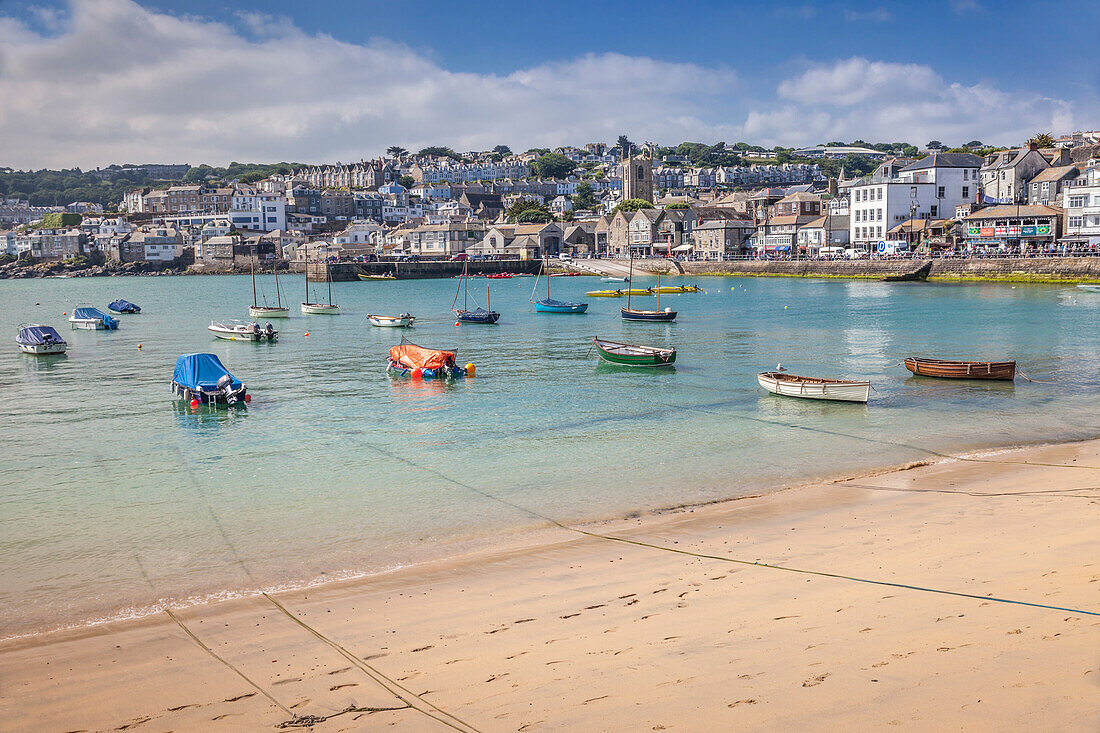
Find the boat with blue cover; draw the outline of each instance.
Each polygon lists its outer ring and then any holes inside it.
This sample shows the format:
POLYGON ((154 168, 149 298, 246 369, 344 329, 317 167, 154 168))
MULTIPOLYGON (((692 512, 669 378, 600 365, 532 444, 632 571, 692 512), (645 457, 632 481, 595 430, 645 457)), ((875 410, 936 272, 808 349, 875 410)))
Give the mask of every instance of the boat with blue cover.
POLYGON ((234 406, 243 406, 248 399, 245 385, 225 368, 217 356, 209 353, 193 353, 180 355, 177 359, 171 385, 174 395, 185 401, 197 400, 200 404, 209 405, 224 404, 234 406))
POLYGON ((22 352, 35 355, 52 355, 64 353, 67 348, 67 343, 52 326, 35 324, 21 324, 17 331, 16 342, 22 352))
POLYGON ((108 304, 108 309, 116 313, 136 314, 141 312, 141 308, 135 304, 123 299, 119 299, 108 304))
MULTIPOLYGON (((546 279, 546 297, 538 300, 531 300, 530 302, 534 303, 536 312, 553 313, 585 313, 588 307, 587 303, 566 302, 552 299, 550 295, 550 285, 551 277, 548 275, 546 279)), ((533 287, 531 297, 534 298, 538 285, 539 278, 546 271, 546 262, 544 258, 543 265, 533 287)))
POLYGON ((114 330, 118 328, 118 320, 94 307, 87 306, 74 308, 69 318, 72 329, 93 330, 114 330))

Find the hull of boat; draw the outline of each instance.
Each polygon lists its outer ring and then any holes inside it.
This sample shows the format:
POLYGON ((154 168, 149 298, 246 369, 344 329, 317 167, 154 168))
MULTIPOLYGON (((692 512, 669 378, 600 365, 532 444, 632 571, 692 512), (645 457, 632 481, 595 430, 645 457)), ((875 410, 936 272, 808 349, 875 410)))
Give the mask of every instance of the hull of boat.
POLYGON ((270 336, 263 329, 259 333, 249 330, 241 330, 219 326, 212 325, 207 328, 215 336, 220 339, 232 341, 249 342, 263 342, 267 341, 274 342, 278 340, 278 332, 274 330, 270 336))
POLYGON ((373 326, 380 327, 408 327, 412 325, 415 320, 415 316, 401 317, 395 317, 367 315, 368 322, 373 326))
POLYGON ((555 313, 585 313, 588 307, 588 303, 552 304, 548 304, 540 302, 535 302, 536 312, 555 313))
POLYGON ((232 403, 226 394, 220 391, 209 391, 199 388, 192 388, 173 381, 171 385, 173 394, 179 399, 189 403, 193 398, 203 405, 222 405, 232 407, 245 407, 247 400, 247 391, 243 384, 239 390, 232 393, 232 403))
POLYGON ((653 293, 670 294, 691 293, 698 292, 699 288, 695 286, 660 286, 652 289, 653 293))
POLYGON ((390 275, 372 275, 358 274, 358 278, 363 281, 380 280, 395 280, 397 277, 390 275))
POLYGON ((35 355, 54 355, 64 353, 67 348, 67 344, 63 342, 59 343, 26 344, 17 342, 20 349, 23 353, 35 355))
POLYGON ((669 322, 674 321, 677 315, 677 311, 650 311, 621 308, 621 315, 624 320, 639 321, 662 322, 669 322))
POLYGON ((623 297, 625 293, 619 290, 599 290, 595 291, 589 291, 585 293, 586 296, 591 297, 608 297, 612 298, 623 297))
POLYGON ((601 341, 597 339, 593 341, 600 357, 610 363, 628 366, 645 367, 661 367, 672 366, 676 359, 676 349, 662 349, 650 347, 601 341))
POLYGON ((625 282, 628 280, 624 277, 613 277, 609 276, 607 277, 601 277, 601 282, 625 282))
POLYGON ((1079 289, 1090 292, 1100 292, 1100 285, 1094 284, 1080 284, 1076 286, 1079 289))
POLYGON ((101 319, 76 319, 70 318, 69 320, 72 329, 79 330, 108 330, 104 323, 101 319))
POLYGON ((272 308, 251 306, 248 310, 250 318, 290 318, 289 308, 272 308))
POLYGON ((315 314, 327 314, 331 315, 340 313, 339 306, 331 304, 319 304, 301 303, 301 312, 308 315, 315 314))
POLYGON ((636 288, 632 289, 625 289, 621 291, 623 295, 640 296, 651 296, 655 294, 655 291, 650 289, 641 289, 636 288))
POLYGON ((793 375, 770 373, 762 373, 757 376, 759 385, 772 394, 807 399, 867 403, 869 395, 870 383, 866 381, 853 381, 804 378, 793 375))
POLYGON ((496 324, 500 317, 500 314, 496 312, 481 313, 463 312, 456 313, 457 320, 463 323, 484 324, 496 324))
POLYGON ((1014 380, 1016 367, 1015 361, 999 362, 957 361, 930 359, 910 357, 904 360, 905 367, 915 375, 938 378, 953 379, 968 379, 1010 381, 1014 380))

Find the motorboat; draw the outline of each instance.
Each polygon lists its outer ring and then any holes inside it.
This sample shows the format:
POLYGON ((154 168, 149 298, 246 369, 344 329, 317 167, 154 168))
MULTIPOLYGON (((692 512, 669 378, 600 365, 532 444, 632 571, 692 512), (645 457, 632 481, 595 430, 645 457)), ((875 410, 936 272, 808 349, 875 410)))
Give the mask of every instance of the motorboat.
POLYGON ((173 393, 176 397, 187 402, 194 400, 203 405, 216 405, 243 406, 249 399, 245 385, 227 370, 216 355, 208 353, 192 353, 178 356, 171 384, 173 393))
POLYGON ((398 316, 388 316, 373 314, 367 314, 368 321, 372 326, 381 327, 408 327, 412 325, 416 318, 407 312, 398 316))
POLYGON ((119 299, 108 304, 108 309, 116 313, 125 314, 136 314, 141 312, 141 308, 135 304, 123 299, 119 299))
POLYGON ((870 386, 870 381, 827 379, 801 376, 780 372, 766 372, 758 374, 758 384, 772 394, 809 399, 867 403, 870 386))
POLYGON ((236 320, 223 320, 221 321, 212 321, 208 328, 216 337, 226 340, 235 341, 262 342, 274 342, 278 340, 278 332, 269 322, 262 329, 257 322, 252 322, 236 320))
POLYGON ((17 331, 16 342, 22 352, 35 355, 54 355, 64 353, 67 348, 67 343, 52 326, 35 324, 21 324, 17 331))
POLYGON ((78 307, 73 309, 72 313, 68 319, 72 329, 87 330, 116 330, 118 326, 118 320, 94 307, 78 307))

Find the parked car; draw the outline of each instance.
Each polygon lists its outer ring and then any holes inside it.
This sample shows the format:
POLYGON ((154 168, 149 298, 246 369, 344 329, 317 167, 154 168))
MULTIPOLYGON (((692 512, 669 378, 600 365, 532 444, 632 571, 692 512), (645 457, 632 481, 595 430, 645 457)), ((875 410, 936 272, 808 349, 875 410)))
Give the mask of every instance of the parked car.
POLYGON ((458 253, 450 257, 450 261, 465 261, 470 259, 466 253, 458 253))
POLYGON ((571 255, 567 253, 563 252, 558 254, 558 259, 564 261, 568 261, 572 259, 571 255))

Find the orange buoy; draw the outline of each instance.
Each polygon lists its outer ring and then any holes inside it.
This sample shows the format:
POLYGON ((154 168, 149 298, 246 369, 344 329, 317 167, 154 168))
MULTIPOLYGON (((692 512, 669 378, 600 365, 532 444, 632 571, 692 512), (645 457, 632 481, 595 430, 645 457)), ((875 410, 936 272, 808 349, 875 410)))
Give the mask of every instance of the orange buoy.
POLYGON ((305 332, 304 335, 305 337, 309 337, 310 333, 309 332, 305 332))
POLYGON ((423 370, 418 367, 413 369, 411 373, 411 378, 414 380, 421 380, 423 377, 423 370))
POLYGON ((476 374, 476 369, 474 363, 468 363, 465 365, 466 375, 469 377, 474 377, 476 374))
POLYGON ((460 326, 460 322, 456 321, 454 325, 457 327, 460 326))
POLYGON ((140 343, 138 343, 137 346, 138 349, 140 349, 142 348, 142 344, 140 343))

